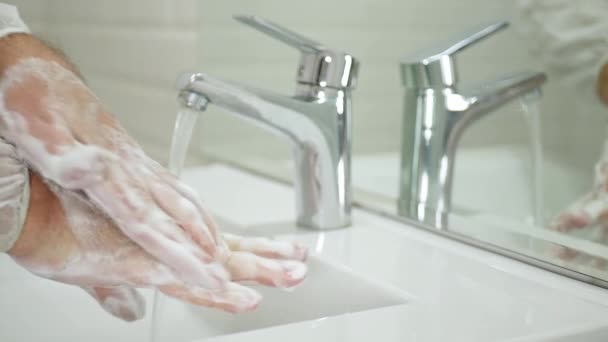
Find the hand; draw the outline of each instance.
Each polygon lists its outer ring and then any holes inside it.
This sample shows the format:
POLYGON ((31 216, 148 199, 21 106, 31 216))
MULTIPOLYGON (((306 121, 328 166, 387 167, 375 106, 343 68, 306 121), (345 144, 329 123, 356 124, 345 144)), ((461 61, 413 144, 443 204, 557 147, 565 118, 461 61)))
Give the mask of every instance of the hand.
POLYGON ((58 63, 44 58, 24 58, 5 70, 0 86, 0 134, 13 143, 21 155, 39 174, 62 188, 81 192, 85 198, 99 208, 114 221, 123 234, 140 246, 153 257, 164 262, 184 281, 211 289, 222 287, 227 280, 210 265, 217 261, 220 243, 214 223, 205 211, 195 193, 145 154, 140 147, 105 109, 97 98, 75 73, 58 63))
POLYGON ((252 310, 260 299, 257 293, 232 281, 251 280, 278 286, 291 286, 303 280, 306 267, 300 262, 289 260, 269 260, 255 255, 279 255, 289 259, 299 259, 305 254, 301 248, 291 245, 282 253, 274 253, 274 248, 285 248, 284 244, 268 242, 264 248, 249 252, 250 243, 238 243, 230 236, 226 241, 217 233, 215 225, 192 190, 147 156, 62 58, 29 35, 13 35, 0 40, 0 135, 15 145, 17 152, 44 181, 32 176, 32 206, 38 195, 44 198, 37 205, 41 210, 30 209, 24 231, 11 253, 17 261, 33 272, 56 280, 87 287, 102 303, 131 302, 131 309, 138 302, 133 291, 118 286, 141 287, 156 287, 168 294, 197 304, 214 306, 233 311, 252 310))
MULTIPOLYGON (((596 227, 599 231, 599 241, 604 242, 608 242, 608 141, 604 147, 603 156, 596 165, 595 172, 595 180, 592 190, 555 218, 549 229, 564 233, 568 233, 580 230, 596 227)), ((559 257, 565 260, 570 260, 580 255, 582 251, 578 251, 564 246, 557 246, 554 253, 559 257)), ((607 260, 596 260, 596 264, 601 265, 605 264, 607 260)))
POLYGON ((39 174, 66 189, 79 190, 117 224, 124 234, 136 242, 154 257, 167 263, 188 282, 203 285, 208 288, 220 288, 224 281, 217 275, 210 278, 209 264, 216 259, 218 242, 216 228, 195 194, 156 162, 147 157, 143 151, 102 106, 100 102, 76 75, 57 63, 41 59, 27 59, 8 69, 0 85, 2 95, 0 104, 1 134, 14 143, 21 154, 39 174))
MULTIPOLYGON (((599 230, 599 241, 608 243, 608 142, 606 142, 604 148, 603 155, 596 165, 594 185, 590 192, 574 203, 562 213, 558 215, 550 226, 551 229, 564 233, 568 233, 579 230, 588 229, 596 226, 599 230)), ((601 67, 596 83, 596 88, 597 94, 601 102, 608 106, 608 62, 601 67)), ((567 260, 572 260, 581 254, 581 252, 564 246, 556 246, 554 249, 555 254, 562 259, 567 260)), ((603 268, 608 260, 597 260, 594 257, 595 263, 603 268)))
POLYGON ((250 239, 229 235, 224 240, 218 236, 217 262, 206 266, 204 270, 214 276, 228 279, 222 288, 211 289, 202 284, 190 283, 169 265, 151 255, 124 234, 110 220, 78 193, 64 190, 52 185, 48 187, 37 174, 31 174, 31 199, 27 219, 21 235, 9 253, 14 260, 34 274, 57 281, 80 286, 93 296, 107 311, 116 316, 129 321, 141 318, 145 310, 143 299, 134 288, 157 288, 165 294, 199 305, 218 308, 232 312, 241 312, 254 309, 262 297, 255 291, 235 282, 251 281, 271 286, 292 287, 303 281, 307 268, 301 261, 306 258, 306 250, 294 244, 258 238, 250 239))

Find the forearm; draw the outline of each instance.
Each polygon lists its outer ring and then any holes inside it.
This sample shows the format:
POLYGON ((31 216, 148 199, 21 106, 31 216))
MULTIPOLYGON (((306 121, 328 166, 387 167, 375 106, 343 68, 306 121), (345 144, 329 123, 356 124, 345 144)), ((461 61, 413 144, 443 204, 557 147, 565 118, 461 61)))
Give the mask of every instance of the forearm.
MULTIPOLYGON (((45 185, 36 175, 29 171, 12 146, 0 140, 0 176, 1 180, 0 185, 0 251, 14 251, 24 250, 23 241, 32 239, 22 239, 23 235, 31 233, 33 229, 47 226, 49 205, 53 203, 49 198, 44 198, 45 206, 40 206, 41 198, 46 196, 50 193, 45 185)), ((40 59, 59 64, 77 73, 76 69, 61 52, 49 46, 29 33, 29 29, 21 19, 16 8, 12 6, 0 3, 0 83, 5 80, 7 71, 24 60, 32 58, 40 59)), ((31 103, 36 95, 34 89, 24 89, 23 100, 31 103)))
POLYGON ((58 63, 63 67, 79 75, 80 76, 79 72, 75 65, 71 63, 65 55, 59 50, 53 47, 32 35, 28 33, 14 33, 0 39, 0 78, 3 77, 6 71, 23 60, 29 58, 37 58, 58 63))
POLYGON ((7 253, 15 258, 19 258, 23 261, 42 255, 52 255, 58 258, 62 258, 71 251, 64 248, 57 250, 57 246, 62 246, 57 242, 67 239, 72 239, 68 232, 60 229, 65 224, 64 211, 59 202, 56 195, 52 192, 40 176, 32 171, 29 171, 29 179, 31 191, 27 213, 20 236, 15 242, 13 246, 7 253))

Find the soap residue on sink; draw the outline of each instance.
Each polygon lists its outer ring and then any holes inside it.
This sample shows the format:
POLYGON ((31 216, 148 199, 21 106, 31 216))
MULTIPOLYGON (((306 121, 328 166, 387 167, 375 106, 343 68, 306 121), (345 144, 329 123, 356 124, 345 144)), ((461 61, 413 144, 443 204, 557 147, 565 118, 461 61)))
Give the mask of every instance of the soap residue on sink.
POLYGON ((522 109, 523 116, 527 126, 528 131, 531 165, 531 181, 532 185, 531 202, 533 206, 532 211, 532 225, 539 227, 544 227, 544 203, 543 180, 543 157, 541 120, 539 104, 541 97, 541 91, 537 90, 521 97, 519 101, 522 109))

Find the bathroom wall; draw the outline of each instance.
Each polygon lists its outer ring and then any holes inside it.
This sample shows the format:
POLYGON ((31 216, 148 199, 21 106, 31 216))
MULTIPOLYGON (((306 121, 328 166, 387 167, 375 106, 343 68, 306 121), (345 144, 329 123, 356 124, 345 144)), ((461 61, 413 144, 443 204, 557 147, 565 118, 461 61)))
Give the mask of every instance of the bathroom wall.
POLYGON ((156 158, 166 160, 176 108, 173 84, 178 72, 192 67, 198 63, 197 58, 201 17, 196 0, 165 1, 161 0, 97 1, 61 0, 53 1, 31 0, 8 1, 18 6, 25 20, 36 34, 63 50, 81 70, 87 81, 98 95, 131 133, 140 141, 146 150, 156 158))
MULTIPOLYGON (((231 20, 232 13, 256 14, 274 20, 327 45, 350 52, 362 61, 359 86, 355 91, 355 153, 367 153, 398 150, 402 95, 398 71, 399 57, 479 23, 514 16, 513 2, 494 0, 473 0, 453 1, 441 0, 285 1, 273 0, 225 1, 168 0, 92 1, 70 0, 13 0, 36 33, 63 49, 81 68, 91 86, 154 157, 165 161, 175 113, 174 79, 181 70, 199 70, 221 77, 264 87, 288 94, 293 91, 297 51, 231 20)), ((546 149, 554 152, 569 163, 587 170, 599 152, 599 143, 603 137, 603 116, 568 103, 564 106, 563 95, 569 91, 556 84, 547 87, 543 104, 543 119, 546 149)), ((287 158, 288 145, 265 132, 211 107, 198 125, 191 156, 200 156, 203 151, 236 158, 287 158)), ((512 28, 463 52, 458 59, 461 79, 465 84, 493 78, 503 73, 526 69, 542 69, 538 62, 528 55, 528 42, 512 28)), ((526 128, 515 104, 479 122, 465 134, 463 148, 505 143, 527 144, 526 128)))

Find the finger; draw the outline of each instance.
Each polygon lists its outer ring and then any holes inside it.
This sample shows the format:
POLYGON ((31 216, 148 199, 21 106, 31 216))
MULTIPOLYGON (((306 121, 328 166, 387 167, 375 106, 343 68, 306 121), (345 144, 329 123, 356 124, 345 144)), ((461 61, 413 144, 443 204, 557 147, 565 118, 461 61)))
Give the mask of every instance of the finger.
POLYGON ((151 193, 157 205, 169 216, 202 248, 213 258, 215 255, 217 244, 216 239, 211 232, 208 225, 203 219, 197 207, 188 199, 184 197, 166 184, 152 183, 150 186, 151 193))
POLYGON ((600 258, 594 258, 592 261, 592 267, 593 267, 599 270, 606 270, 608 267, 608 260, 600 258))
POLYGON ((135 289, 124 286, 120 286, 118 287, 82 287, 85 291, 91 295, 106 311, 114 316, 129 322, 135 321, 143 318, 145 314, 145 300, 135 289))
POLYGON ((199 306, 203 306, 211 308, 215 308, 234 313, 248 312, 257 308, 263 297, 257 291, 235 283, 228 283, 225 289, 218 291, 212 291, 198 287, 193 287, 178 283, 177 284, 167 285, 159 287, 160 291, 167 295, 190 303, 199 306))
POLYGON ((305 247, 298 244, 284 241, 273 240, 259 237, 249 238, 224 233, 223 236, 224 240, 232 251, 236 251, 249 252, 266 258, 283 259, 306 260, 308 255, 308 249, 305 247))
POLYGON ((184 197, 191 201, 195 205, 199 212, 213 238, 216 243, 218 243, 217 234, 217 225, 211 216, 204 207, 202 202, 198 194, 191 188, 175 177, 171 177, 171 178, 168 182, 173 186, 176 191, 184 197))
POLYGON ((604 215, 608 206, 608 193, 604 192, 595 192, 586 196, 563 215, 559 216, 563 224, 559 228, 564 229, 560 231, 569 231, 569 230, 585 228, 594 224, 604 215))
POLYGON ((141 228, 130 229, 125 234, 150 253, 165 264, 172 268, 183 281, 189 284, 201 286, 210 289, 221 289, 229 280, 229 275, 224 266, 218 263, 205 262, 203 257, 195 246, 188 246, 188 243, 180 243, 168 238, 156 230, 164 230, 163 228, 159 229, 154 225, 158 224, 162 225, 162 222, 144 224, 141 228))
POLYGON ((227 261, 226 265, 232 277, 232 281, 253 281, 264 285, 283 288, 291 288, 301 283, 307 275, 307 266, 303 262, 292 260, 282 260, 265 258, 246 252, 233 252, 227 261))
POLYGON ((215 289, 222 288, 229 279, 229 275, 223 267, 216 263, 210 263, 214 260, 198 246, 193 243, 188 235, 180 227, 149 199, 144 194, 122 184, 126 181, 121 179, 95 187, 87 193, 91 199, 111 217, 124 234, 153 256, 174 270, 182 280, 191 284, 215 289))
POLYGON ((587 212, 580 210, 575 210, 563 214, 558 217, 551 225, 551 229, 560 232, 569 232, 573 230, 577 230, 582 229, 588 227, 593 224, 594 220, 587 212))
POLYGON ((554 244, 550 247, 552 248, 552 253, 561 260, 568 261, 574 260, 579 254, 579 251, 576 250, 571 248, 560 245, 554 244))

